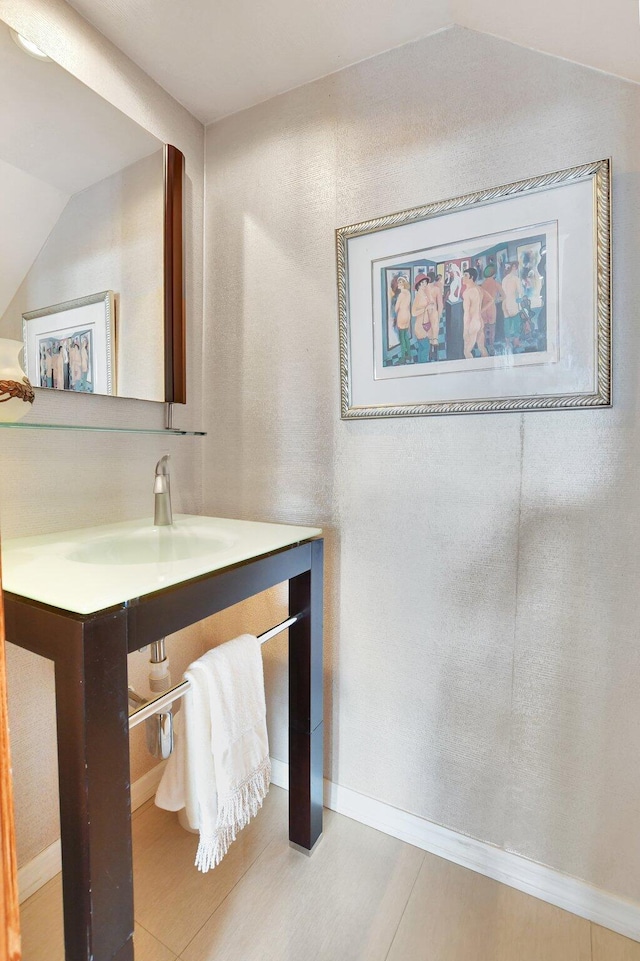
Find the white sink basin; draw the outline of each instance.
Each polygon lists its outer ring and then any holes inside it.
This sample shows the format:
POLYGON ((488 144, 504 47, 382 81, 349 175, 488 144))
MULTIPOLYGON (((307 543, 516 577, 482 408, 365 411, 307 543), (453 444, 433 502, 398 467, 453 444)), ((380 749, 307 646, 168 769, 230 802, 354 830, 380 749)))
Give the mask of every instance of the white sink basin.
POLYGON ((3 589, 39 602, 80 614, 89 614, 209 573, 223 569, 320 535, 320 529, 213 517, 177 514, 171 527, 154 527, 150 519, 138 520, 1 541, 3 589))
POLYGON ((160 564, 189 561, 214 555, 232 547, 238 538, 221 532, 191 530, 173 526, 169 527, 153 527, 130 532, 100 536, 89 539, 67 554, 68 560, 85 564, 101 565, 142 564, 160 564))

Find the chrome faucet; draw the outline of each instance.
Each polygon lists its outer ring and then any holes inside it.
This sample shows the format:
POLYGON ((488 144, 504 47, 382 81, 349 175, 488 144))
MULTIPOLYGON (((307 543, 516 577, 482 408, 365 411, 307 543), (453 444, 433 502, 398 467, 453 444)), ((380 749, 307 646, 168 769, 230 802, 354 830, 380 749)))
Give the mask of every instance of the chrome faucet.
POLYGON ((154 526, 172 526, 172 515, 170 485, 170 477, 168 463, 170 455, 164 455, 158 462, 155 469, 154 494, 154 526))

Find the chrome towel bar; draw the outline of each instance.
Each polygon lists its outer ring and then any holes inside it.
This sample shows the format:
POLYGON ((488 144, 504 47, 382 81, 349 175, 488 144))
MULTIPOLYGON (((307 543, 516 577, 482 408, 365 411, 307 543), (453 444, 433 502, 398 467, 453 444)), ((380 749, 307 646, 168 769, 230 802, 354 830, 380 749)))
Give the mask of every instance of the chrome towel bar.
MULTIPOLYGON (((129 726, 130 730, 146 719, 161 711, 183 696, 190 686, 190 682, 185 680, 159 697, 146 703, 129 715, 129 726)), ((263 644, 291 626, 299 620, 302 615, 298 614, 289 618, 258 636, 258 641, 263 644)))

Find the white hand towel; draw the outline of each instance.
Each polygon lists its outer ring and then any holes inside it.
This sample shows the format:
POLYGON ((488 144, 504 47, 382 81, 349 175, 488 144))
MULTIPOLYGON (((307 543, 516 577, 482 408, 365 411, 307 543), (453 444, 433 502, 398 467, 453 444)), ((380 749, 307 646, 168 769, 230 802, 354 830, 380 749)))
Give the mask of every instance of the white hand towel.
POLYGON ((184 674, 191 684, 183 699, 184 720, 182 736, 177 736, 175 749, 168 762, 156 795, 156 805, 169 810, 179 810, 184 807, 191 826, 199 830, 200 838, 195 864, 203 873, 220 863, 238 832, 256 815, 269 789, 270 773, 262 658, 259 641, 253 636, 243 635, 211 650, 192 664, 184 674))

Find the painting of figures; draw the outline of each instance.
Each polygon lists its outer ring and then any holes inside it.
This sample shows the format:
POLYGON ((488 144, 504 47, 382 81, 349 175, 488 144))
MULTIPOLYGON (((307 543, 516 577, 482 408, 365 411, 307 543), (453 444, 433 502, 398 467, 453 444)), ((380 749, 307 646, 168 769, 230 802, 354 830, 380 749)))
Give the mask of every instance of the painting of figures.
POLYGON ((611 335, 610 268, 611 254, 611 163, 604 159, 447 199, 435 198, 425 205, 339 228, 336 232, 340 353, 341 417, 347 419, 611 406, 611 335))
MULTIPOLYGON (((548 311, 547 269, 556 271, 556 258, 547 266, 547 250, 557 244, 556 225, 551 223, 448 245, 446 250, 434 249, 384 259, 384 265, 372 262, 373 282, 381 284, 381 304, 386 323, 380 327, 383 336, 379 345, 383 377, 399 367, 420 366, 419 374, 427 373, 423 365, 438 365, 438 373, 446 371, 553 361, 557 335, 557 310, 548 311)), ((374 302, 373 328, 378 328, 374 302)), ((555 275, 550 284, 555 287, 555 275)))
POLYGON ((40 364, 39 370, 40 376, 37 386, 88 393, 93 393, 94 372, 92 340, 93 331, 89 329, 71 330, 64 338, 48 336, 37 337, 36 343, 40 364))
POLYGON ((29 312, 23 314, 23 334, 26 364, 29 378, 38 387, 86 394, 90 393, 111 394, 115 389, 115 366, 113 359, 115 340, 115 299, 113 291, 105 291, 29 312))

